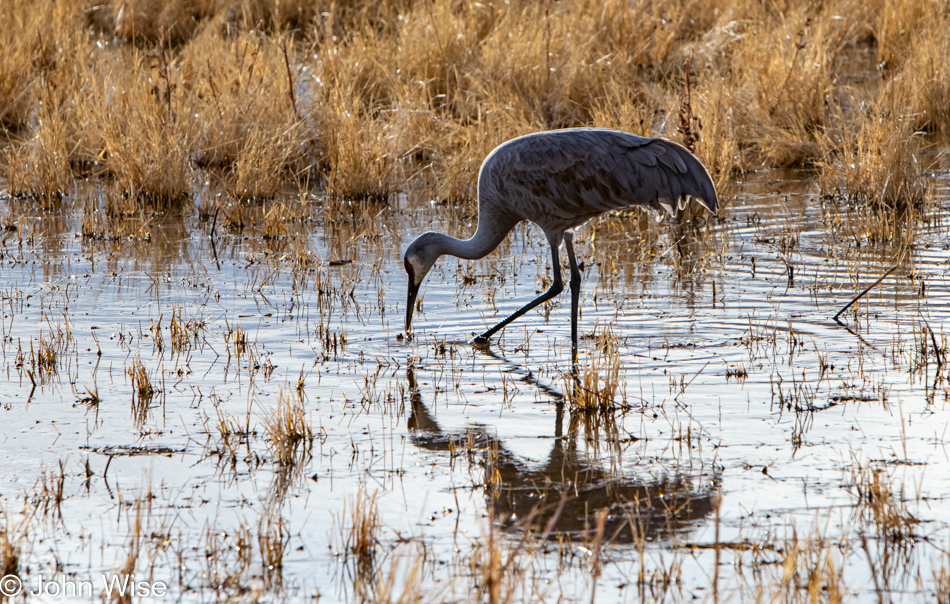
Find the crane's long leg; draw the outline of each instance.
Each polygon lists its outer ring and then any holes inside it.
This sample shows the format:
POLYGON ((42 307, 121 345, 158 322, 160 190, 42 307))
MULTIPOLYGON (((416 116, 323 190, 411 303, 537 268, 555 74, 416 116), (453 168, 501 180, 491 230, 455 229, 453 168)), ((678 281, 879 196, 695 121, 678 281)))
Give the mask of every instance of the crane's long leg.
POLYGON ((553 298, 560 294, 563 290, 563 285, 558 252, 559 238, 548 237, 550 242, 552 251, 552 263, 554 274, 554 280, 550 288, 544 293, 537 298, 528 303, 494 326, 475 338, 472 343, 481 344, 487 343, 490 337, 513 321, 540 304, 553 298))
POLYGON ((569 231, 564 233, 564 241, 568 256, 571 272, 570 286, 571 296, 571 332, 572 354, 572 365, 576 365, 577 361, 578 343, 578 329, 579 297, 581 281, 581 276, 576 259, 572 243, 573 237, 573 233, 569 231))

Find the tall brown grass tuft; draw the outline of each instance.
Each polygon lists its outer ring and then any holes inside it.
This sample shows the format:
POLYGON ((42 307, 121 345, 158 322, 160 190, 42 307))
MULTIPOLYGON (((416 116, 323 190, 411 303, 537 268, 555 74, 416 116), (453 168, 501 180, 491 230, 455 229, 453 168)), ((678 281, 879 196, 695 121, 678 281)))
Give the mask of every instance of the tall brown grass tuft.
POLYGON ((256 126, 245 135, 244 144, 239 150, 227 183, 228 192, 237 200, 273 198, 281 188, 287 176, 285 172, 286 167, 294 163, 294 157, 299 151, 296 136, 297 126, 292 126, 282 131, 270 131, 256 126))
POLYGON ((820 183, 825 194, 838 194, 869 206, 893 210, 919 205, 924 199, 927 187, 923 177, 923 167, 916 156, 923 142, 915 133, 915 118, 909 114, 914 91, 901 80, 887 83, 879 97, 866 108, 840 117, 844 128, 823 140, 828 160, 823 165, 820 183))
POLYGON ((926 18, 920 21, 912 43, 908 44, 905 51, 909 53, 895 79, 900 77, 911 89, 910 102, 916 128, 939 133, 946 135, 950 134, 950 105, 947 101, 950 96, 950 71, 947 67, 950 62, 950 12, 945 7, 941 9, 939 3, 925 5, 926 18))
POLYGON ((272 38, 258 32, 247 32, 231 35, 222 32, 218 22, 208 22, 181 52, 181 70, 185 76, 187 115, 195 116, 199 130, 192 159, 198 166, 226 168, 229 172, 226 182, 230 193, 238 199, 272 197, 288 177, 300 171, 306 133, 300 121, 295 90, 300 78, 299 57, 289 36, 281 35, 272 38))
POLYGON ((191 189, 192 170, 189 162, 197 132, 197 123, 182 114, 180 90, 181 82, 165 64, 169 59, 162 49, 148 56, 131 49, 129 57, 121 63, 116 63, 117 57, 104 58, 100 73, 92 74, 86 103, 81 111, 83 119, 94 125, 95 148, 104 168, 115 180, 126 195, 161 202, 177 201, 187 196, 191 189))
POLYGON ((70 122, 74 117, 68 107, 63 106, 52 94, 41 94, 42 104, 37 111, 36 118, 38 126, 33 136, 22 144, 4 149, 4 176, 11 194, 32 197, 46 203, 57 201, 67 192, 71 185, 72 175, 70 160, 72 150, 69 146, 69 134, 70 122))
POLYGON ((918 43, 918 35, 921 30, 927 28, 929 19, 941 12, 938 2, 923 2, 916 0, 886 0, 879 3, 874 3, 866 8, 870 8, 871 33, 876 44, 876 62, 886 68, 891 68, 903 62, 918 43))
POLYGON ((81 17, 80 2, 33 2, 29 0, 3 0, 0 4, 0 12, 4 20, 4 26, 0 31, 0 128, 17 130, 31 124, 36 106, 36 96, 63 66, 77 39, 76 35, 80 29, 76 24, 81 17))
POLYGON ((397 177, 398 153, 394 132, 389 117, 385 114, 375 115, 360 108, 357 104, 341 95, 335 98, 335 110, 323 118, 322 128, 326 134, 327 160, 330 167, 326 179, 327 189, 330 194, 348 198, 386 199, 397 190, 397 177))

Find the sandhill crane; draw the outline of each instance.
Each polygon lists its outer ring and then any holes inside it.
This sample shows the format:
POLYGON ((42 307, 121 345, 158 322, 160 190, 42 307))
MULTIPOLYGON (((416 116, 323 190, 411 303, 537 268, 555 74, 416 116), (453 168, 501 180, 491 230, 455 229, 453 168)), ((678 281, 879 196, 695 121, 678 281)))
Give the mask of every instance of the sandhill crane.
POLYGON ((683 208, 689 198, 695 198, 712 213, 717 211, 716 187, 701 162, 684 147, 663 139, 647 138, 616 130, 585 128, 576 128, 535 133, 512 139, 495 148, 482 163, 477 182, 478 222, 475 234, 469 240, 461 240, 436 232, 425 232, 411 243, 404 254, 404 264, 409 280, 405 325, 407 334, 411 333, 411 320, 420 285, 437 259, 446 254, 466 259, 479 259, 492 252, 515 226, 525 219, 537 224, 544 232, 552 251, 553 283, 547 291, 474 339, 473 343, 486 343, 492 335, 533 308, 561 293, 563 289, 558 251, 563 240, 570 264, 572 363, 577 359, 577 321, 581 276, 574 253, 572 229, 605 212, 637 206, 660 212, 683 208))

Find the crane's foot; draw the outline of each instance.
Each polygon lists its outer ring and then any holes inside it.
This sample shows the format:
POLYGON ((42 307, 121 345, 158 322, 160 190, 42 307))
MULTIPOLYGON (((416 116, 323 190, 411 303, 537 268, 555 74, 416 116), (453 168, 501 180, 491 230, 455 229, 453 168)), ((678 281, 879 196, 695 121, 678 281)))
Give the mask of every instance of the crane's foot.
POLYGON ((480 335, 475 337, 471 340, 471 344, 480 347, 488 346, 490 342, 490 338, 483 335, 480 335))

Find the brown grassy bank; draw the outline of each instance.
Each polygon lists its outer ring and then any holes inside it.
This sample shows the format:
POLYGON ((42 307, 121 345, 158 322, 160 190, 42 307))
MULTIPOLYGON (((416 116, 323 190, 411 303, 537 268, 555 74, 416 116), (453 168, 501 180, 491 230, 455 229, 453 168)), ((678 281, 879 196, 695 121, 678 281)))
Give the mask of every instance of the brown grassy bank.
POLYGON ((66 0, 41 2, 0 0, 1 11, 13 24, 0 32, 0 125, 5 130, 2 166, 6 191, 52 201, 69 192, 73 177, 107 178, 123 196, 157 204, 190 197, 198 181, 212 178, 236 199, 268 198, 292 181, 345 196, 383 198, 414 183, 438 198, 472 199, 476 170, 488 150, 508 138, 537 129, 594 125, 677 139, 693 147, 721 182, 735 172, 763 166, 816 167, 825 192, 890 204, 919 200, 923 168, 913 157, 928 136, 950 133, 950 3, 919 0, 750 2, 746 0, 488 2, 385 0, 378 2, 171 0, 166 2, 66 0))

